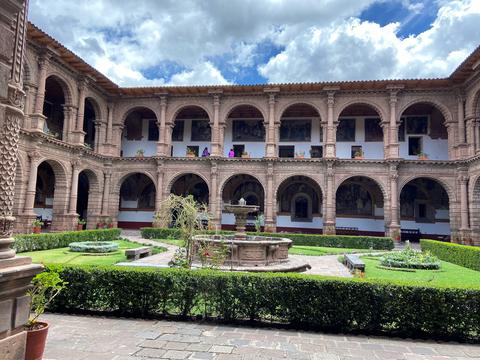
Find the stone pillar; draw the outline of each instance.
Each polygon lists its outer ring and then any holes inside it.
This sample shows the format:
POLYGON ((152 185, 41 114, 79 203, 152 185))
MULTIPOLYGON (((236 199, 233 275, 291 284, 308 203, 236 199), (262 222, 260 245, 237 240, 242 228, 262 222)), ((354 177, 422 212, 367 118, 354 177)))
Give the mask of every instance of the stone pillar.
POLYGON ((395 241, 400 241, 401 237, 400 228, 401 230, 399 215, 400 214, 399 209, 398 179, 398 172, 397 165, 390 165, 390 172, 389 176, 390 182, 390 200, 391 208, 390 206, 391 214, 391 218, 389 232, 389 236, 395 241))
POLYGON ((221 228, 221 217, 218 216, 219 199, 218 198, 218 166, 216 162, 212 161, 211 165, 210 178, 210 201, 209 199, 210 208, 209 210, 212 215, 211 223, 209 227, 216 230, 221 228))
POLYGON ((327 120, 326 139, 325 146, 324 157, 331 159, 336 157, 336 148, 335 150, 336 144, 336 125, 334 119, 334 96, 335 92, 339 88, 333 88, 327 87, 323 89, 327 91, 327 107, 328 105, 327 114, 327 120))
POLYGON ((159 131, 159 136, 157 144, 157 155, 160 156, 168 156, 166 146, 166 116, 167 100, 166 96, 162 96, 160 99, 160 119, 158 123, 159 131))
POLYGON ((14 226, 15 219, 12 214, 15 194, 15 177, 17 161, 20 124, 24 117, 23 108, 24 93, 22 89, 22 77, 26 37, 26 23, 28 3, 22 0, 0 1, 0 38, 2 42, 0 49, 0 166, 1 170, 0 175, 0 357, 4 360, 13 360, 24 359, 26 335, 23 326, 28 321, 30 298, 25 294, 30 286, 31 279, 42 270, 42 265, 31 264, 31 259, 27 257, 17 257, 10 247, 14 241, 11 236, 14 226))
POLYGON ((23 210, 24 214, 29 215, 35 216, 35 213, 33 212, 36 189, 37 173, 40 162, 41 155, 38 151, 34 151, 29 154, 30 162, 30 166, 28 184, 27 188, 25 201, 23 210))
MULTIPOLYGON (((75 110, 73 106, 71 105, 64 105, 63 109, 64 111, 64 122, 62 136, 62 140, 66 142, 72 142, 73 140, 73 136, 72 127, 74 126, 75 120, 75 110)), ((82 138, 82 144, 83 142, 83 136, 82 138)))
POLYGON ((71 123, 75 125, 71 129, 72 133, 71 140, 73 144, 80 145, 84 145, 84 139, 85 133, 83 130, 84 117, 85 101, 85 95, 87 83, 86 83, 85 79, 80 79, 78 83, 78 94, 77 113, 76 120, 71 123))
POLYGON ((471 115, 467 115, 464 120, 466 125, 466 138, 467 152, 468 156, 473 156, 475 153, 475 116, 471 115))
POLYGON ((155 206, 155 210, 156 212, 160 211, 161 204, 163 200, 163 190, 164 168, 164 164, 163 160, 158 160, 157 163, 157 178, 156 191, 155 206))
POLYGON ((219 150, 220 156, 225 157, 224 141, 225 133, 226 123, 222 118, 219 124, 219 130, 218 128, 219 137, 219 150))
POLYGON ((334 174, 334 161, 327 161, 326 184, 326 197, 325 212, 325 216, 323 224, 323 234, 327 234, 330 235, 335 234, 336 230, 335 207, 334 174))
POLYGON ((269 107, 268 116, 268 120, 266 128, 266 144, 265 157, 270 158, 277 157, 276 148, 276 144, 275 139, 276 141, 275 130, 275 96, 279 91, 279 89, 267 89, 263 90, 269 95, 268 102, 269 107))
POLYGON ((109 214, 109 197, 110 191, 111 173, 111 169, 107 168, 104 172, 104 183, 102 205, 101 215, 107 217, 109 214))
POLYGON ((122 136, 122 132, 124 127, 123 124, 113 124, 113 140, 112 145, 115 144, 114 146, 117 146, 117 151, 111 151, 116 153, 114 154, 110 154, 113 155, 120 156, 121 152, 122 136))
POLYGON ((213 116, 213 121, 211 124, 212 131, 211 148, 211 156, 218 157, 222 157, 222 147, 220 143, 220 121, 219 117, 220 111, 220 94, 214 94, 213 99, 213 107, 214 111, 213 116))
POLYGON ((454 123, 450 122, 445 124, 446 126, 448 137, 448 159, 453 161, 456 157, 455 156, 455 140, 456 142, 455 136, 455 132, 454 123))
MULTIPOLYGON (((392 159, 399 159, 399 151, 398 130, 398 126, 396 114, 396 106, 398 99, 397 100, 398 87, 390 87, 390 101, 389 99, 390 107, 389 132, 388 135, 388 153, 385 154, 385 158, 392 159)), ((387 135, 385 130, 384 132, 384 136, 387 135)))
POLYGON ((100 119, 94 121, 95 129, 94 148, 94 152, 99 152, 102 142, 102 138, 104 138, 104 133, 104 122, 100 119))
POLYGON ((164 143, 165 141, 164 148, 164 156, 171 156, 171 149, 172 137, 172 133, 174 125, 174 123, 168 122, 167 124, 166 122, 165 133, 164 143))
POLYGON ((458 183, 459 187, 460 197, 460 234, 462 243, 470 244, 470 233, 469 220, 468 197, 468 183, 469 177, 468 179, 466 168, 465 170, 461 170, 457 178, 458 183))
POLYGON ((108 145, 112 144, 113 120, 113 110, 114 106, 112 103, 108 103, 107 108, 108 112, 107 123, 106 142, 108 145))
POLYGON ((30 118, 31 122, 31 129, 39 132, 43 132, 45 122, 46 118, 43 114, 43 109, 45 94, 46 75, 48 66, 48 63, 50 55, 45 53, 38 58, 38 64, 39 68, 38 73, 38 79, 37 84, 38 84, 33 113, 30 118))
POLYGON ((80 160, 76 160, 72 161, 72 171, 71 186, 69 204, 69 214, 75 216, 79 216, 76 212, 77 201, 78 193, 78 183, 80 170, 79 168, 80 164, 80 160))
POLYGON ((276 230, 275 211, 275 207, 276 203, 273 185, 274 173, 274 165, 272 161, 267 164, 267 182, 266 186, 265 217, 265 232, 275 232, 276 230))

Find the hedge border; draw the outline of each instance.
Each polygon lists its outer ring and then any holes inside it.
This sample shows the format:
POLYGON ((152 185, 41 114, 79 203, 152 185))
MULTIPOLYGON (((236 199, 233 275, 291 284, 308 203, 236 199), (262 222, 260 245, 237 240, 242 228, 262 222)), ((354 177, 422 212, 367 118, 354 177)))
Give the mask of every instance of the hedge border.
POLYGON ((115 228, 110 229, 104 229, 88 230, 64 232, 47 233, 39 234, 20 234, 14 236, 14 243, 12 247, 17 253, 32 251, 46 250, 66 247, 73 242, 100 241, 112 241, 117 239, 120 237, 121 229, 115 228))
POLYGON ((480 289, 464 289, 402 285, 373 280, 332 278, 294 274, 271 274, 234 273, 202 270, 194 271, 175 269, 163 269, 71 266, 48 266, 48 271, 58 271, 63 280, 70 283, 48 308, 53 312, 84 312, 107 313, 119 316, 154 318, 169 316, 201 319, 214 319, 228 322, 255 321, 278 323, 296 327, 346 333, 379 334, 392 336, 417 337, 480 342, 480 289))
MULTIPOLYGON (((304 234, 282 233, 257 233, 249 232, 250 235, 258 235, 270 237, 284 237, 292 240, 294 245, 331 247, 363 249, 386 250, 392 250, 394 247, 394 241, 389 237, 354 236, 338 235, 304 234)), ((158 228, 146 227, 141 229, 142 237, 149 239, 155 239, 178 238, 180 234, 178 229, 170 228, 158 228)), ((231 234, 234 232, 228 231, 204 231, 208 234, 231 234)))
POLYGON ((468 246, 454 243, 450 243, 426 239, 421 239, 420 241, 421 249, 427 251, 436 256, 440 259, 455 264, 478 271, 480 271, 480 247, 468 246))

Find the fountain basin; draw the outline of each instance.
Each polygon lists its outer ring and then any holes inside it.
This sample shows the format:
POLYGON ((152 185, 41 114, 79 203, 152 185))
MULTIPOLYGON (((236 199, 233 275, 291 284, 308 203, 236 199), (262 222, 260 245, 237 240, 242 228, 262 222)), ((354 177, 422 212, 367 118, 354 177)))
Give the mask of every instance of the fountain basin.
POLYGON ((207 244, 212 247, 225 245, 228 249, 228 254, 224 266, 245 267, 267 266, 275 264, 280 264, 288 261, 288 250, 292 245, 292 240, 278 237, 268 237, 251 235, 247 235, 243 238, 239 239, 236 235, 198 235, 194 237, 194 246, 195 260, 199 259, 198 253, 201 243, 207 244))

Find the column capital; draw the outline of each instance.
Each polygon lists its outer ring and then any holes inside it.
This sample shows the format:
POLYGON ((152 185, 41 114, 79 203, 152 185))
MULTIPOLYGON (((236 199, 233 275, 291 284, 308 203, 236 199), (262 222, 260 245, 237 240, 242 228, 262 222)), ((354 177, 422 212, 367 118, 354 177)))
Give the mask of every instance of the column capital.
POLYGON ((33 151, 28 152, 28 155, 30 159, 30 161, 39 161, 42 157, 41 153, 37 150, 33 150, 33 151))
POLYGON ((267 167, 267 176, 269 177, 273 177, 274 173, 274 163, 272 162, 268 162, 267 167))
POLYGON ((164 108, 167 106, 167 102, 168 102, 167 96, 163 95, 164 96, 160 96, 160 105, 163 109, 164 108))
POLYGON ((82 162, 80 158, 75 158, 77 159, 72 159, 71 162, 72 168, 75 170, 80 166, 82 162))
POLYGON ((334 163, 332 161, 328 161, 327 164, 327 177, 332 178, 333 178, 335 174, 334 167, 334 163))
POLYGON ((216 161, 212 161, 211 164, 211 176, 216 176, 218 173, 218 165, 216 161))
POLYGON ((459 184, 460 185, 466 185, 469 179, 469 177, 467 175, 463 174, 459 174, 457 177, 457 181, 459 184))
POLYGON ((79 76, 77 79, 77 86, 79 90, 80 93, 84 93, 86 91, 88 84, 88 79, 84 76, 79 76))
POLYGON ((220 106, 220 102, 221 94, 215 93, 213 95, 213 105, 214 107, 218 107, 220 106))
POLYGON ((37 57, 37 62, 40 69, 45 69, 49 63, 49 61, 52 56, 52 55, 50 52, 46 51, 42 51, 37 57))

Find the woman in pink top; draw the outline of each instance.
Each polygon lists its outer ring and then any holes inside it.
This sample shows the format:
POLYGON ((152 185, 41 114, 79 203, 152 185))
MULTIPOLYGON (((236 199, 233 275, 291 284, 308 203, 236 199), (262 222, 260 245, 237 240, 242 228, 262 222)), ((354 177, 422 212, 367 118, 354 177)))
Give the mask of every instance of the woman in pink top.
POLYGON ((228 154, 228 157, 231 158, 235 157, 234 151, 233 148, 231 149, 230 150, 228 154))

